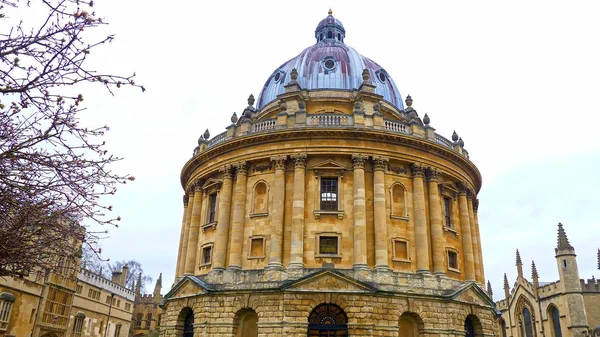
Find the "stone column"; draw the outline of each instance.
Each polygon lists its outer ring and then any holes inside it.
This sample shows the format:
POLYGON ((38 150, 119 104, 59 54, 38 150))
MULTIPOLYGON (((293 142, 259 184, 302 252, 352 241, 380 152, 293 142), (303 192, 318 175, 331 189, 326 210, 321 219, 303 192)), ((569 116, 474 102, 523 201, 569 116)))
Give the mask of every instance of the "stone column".
POLYGON ((187 251, 189 234, 191 221, 191 217, 194 199, 194 184, 192 184, 191 190, 187 191, 187 195, 189 195, 188 204, 188 210, 186 214, 185 224, 185 228, 182 245, 181 250, 182 252, 180 260, 178 261, 178 265, 181 275, 185 272, 186 260, 187 251))
POLYGON ((467 281, 476 281, 475 272, 472 241, 470 220, 469 215, 467 197, 467 192, 468 188, 466 184, 460 182, 456 184, 459 191, 458 197, 459 205, 460 228, 461 232, 463 251, 465 264, 464 268, 467 281))
POLYGON ((194 274, 195 268, 196 255, 198 243, 199 230, 200 224, 200 219, 202 204, 202 191, 199 184, 195 186, 194 193, 194 199, 191 212, 191 221, 190 225, 187 249, 185 267, 185 274, 194 274))
POLYGON ((443 234, 443 220, 441 202, 438 184, 438 172, 436 168, 428 167, 425 172, 428 183, 429 205, 429 213, 430 229, 432 245, 433 271, 436 274, 445 274, 445 254, 443 234))
POLYGON ((375 245, 375 269, 380 270, 389 270, 388 251, 388 241, 385 198, 385 182, 384 173, 390 158, 379 156, 373 156, 372 159, 373 163, 374 187, 374 223, 375 245))
POLYGON ((423 177, 424 172, 424 168, 420 163, 411 164, 411 172, 413 180, 413 186, 414 218, 415 226, 417 265, 417 272, 424 273, 430 273, 429 260, 429 247, 427 233, 426 211, 425 204, 425 197, 423 177))
POLYGON ((307 154, 294 154, 289 157, 295 161, 293 193, 292 210, 292 222, 291 245, 290 263, 288 268, 304 268, 303 257, 304 248, 303 243, 304 233, 305 199, 305 173, 307 154))
POLYGON ((353 204, 353 209, 354 225, 353 229, 354 243, 354 263, 353 268, 357 270, 368 270, 367 259, 366 234, 366 201, 365 190, 364 167, 364 163, 367 158, 367 156, 360 154, 353 154, 352 157, 354 174, 353 193, 354 191, 353 204))
POLYGON ((270 157, 275 167, 275 172, 273 194, 273 209, 271 219, 271 226, 270 247, 268 269, 282 269, 283 238, 285 189, 285 173, 287 156, 285 155, 270 157))
POLYGON ((473 205, 473 209, 475 229, 475 234, 474 234, 477 238, 477 251, 479 258, 480 266, 478 272, 479 279, 481 284, 485 284, 485 278, 483 258, 482 253, 481 240, 479 228, 478 217, 478 212, 479 200, 475 198, 472 200, 473 205))
POLYGON ((220 170, 223 174, 223 181, 220 194, 217 212, 218 212, 216 230, 215 236, 214 253, 212 257, 212 265, 214 270, 224 270, 226 261, 229 235, 232 185, 232 165, 225 165, 220 170))
POLYGON ((472 201, 475 194, 473 190, 469 189, 467 192, 467 205, 469 216, 469 220, 471 232, 471 237, 473 250, 474 268, 475 278, 477 282, 481 284, 482 288, 485 288, 485 286, 482 282, 479 277, 481 264, 479 257, 479 253, 478 244, 479 240, 477 236, 477 232, 475 228, 475 221, 474 216, 473 205, 472 201))
POLYGON ((242 265, 242 256, 243 246, 244 228, 246 203, 247 183, 247 169, 246 162, 239 162, 233 165, 236 170, 236 174, 235 193, 233 197, 233 209, 231 235, 231 243, 228 268, 231 269, 240 270, 242 265))
POLYGON ((182 252, 183 248, 183 242, 186 230, 186 221, 188 209, 188 202, 189 196, 188 198, 187 192, 183 197, 184 210, 180 235, 180 239, 179 243, 178 254, 176 265, 176 277, 179 277, 182 273, 180 262, 184 253, 182 252))

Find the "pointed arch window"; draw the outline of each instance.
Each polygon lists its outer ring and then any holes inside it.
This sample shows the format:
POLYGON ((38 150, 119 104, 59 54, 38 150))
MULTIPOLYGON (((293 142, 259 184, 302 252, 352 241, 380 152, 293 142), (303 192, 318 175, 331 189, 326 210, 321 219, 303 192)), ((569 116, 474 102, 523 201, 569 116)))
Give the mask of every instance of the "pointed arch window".
POLYGON ((559 312, 556 306, 552 305, 549 310, 549 315, 551 319, 553 336, 556 337, 562 337, 562 333, 561 329, 560 318, 559 312))
POLYGON ((523 311, 523 324, 522 328, 523 336, 526 337, 533 337, 533 333, 532 318, 531 313, 528 308, 524 308, 523 311))

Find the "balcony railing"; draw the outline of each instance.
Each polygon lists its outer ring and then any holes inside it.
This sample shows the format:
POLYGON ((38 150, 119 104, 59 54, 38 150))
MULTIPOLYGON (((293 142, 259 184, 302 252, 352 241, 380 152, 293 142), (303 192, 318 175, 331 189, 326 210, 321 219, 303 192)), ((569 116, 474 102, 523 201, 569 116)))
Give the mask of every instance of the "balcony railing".
MULTIPOLYGON (((223 133, 217 135, 207 142, 204 148, 210 148, 233 138, 246 136, 256 133, 268 132, 283 129, 304 128, 308 127, 325 128, 340 128, 358 126, 353 115, 334 113, 325 113, 323 114, 307 114, 305 123, 298 123, 298 117, 294 120, 283 119, 275 118, 250 122, 249 125, 241 125, 233 126, 223 133)), ((421 125, 410 125, 401 121, 381 118, 378 121, 371 117, 364 116, 365 120, 360 122, 360 127, 366 129, 374 129, 383 130, 394 133, 399 133, 424 139, 435 143, 452 150, 458 152, 468 159, 468 153, 464 148, 458 147, 451 141, 421 125), (367 118, 372 118, 368 123, 367 118)), ((194 152, 194 155, 204 150, 201 148, 194 152)))
POLYGON ((353 126, 353 120, 352 116, 348 115, 334 114, 321 114, 319 115, 311 115, 307 116, 307 125, 314 126, 326 127, 343 126, 353 126))

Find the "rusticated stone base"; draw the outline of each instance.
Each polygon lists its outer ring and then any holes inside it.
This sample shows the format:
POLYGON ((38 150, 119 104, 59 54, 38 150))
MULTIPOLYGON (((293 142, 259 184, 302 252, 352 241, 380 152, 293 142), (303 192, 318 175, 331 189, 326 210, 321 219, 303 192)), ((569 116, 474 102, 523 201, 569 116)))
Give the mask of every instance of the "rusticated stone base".
POLYGON ((257 316, 257 337, 278 336, 307 336, 310 315, 314 308, 324 303, 332 303, 340 307, 347 316, 348 336, 399 336, 401 318, 408 318, 414 325, 414 334, 420 336, 465 336, 465 322, 467 318, 472 323, 477 336, 494 336, 496 318, 491 300, 475 283, 466 283, 442 276, 387 272, 322 269, 303 269, 289 274, 285 271, 229 271, 213 273, 203 277, 187 276, 180 279, 166 296, 165 309, 161 326, 161 336, 176 337, 183 336, 184 314, 190 308, 194 314, 194 336, 252 336, 244 333, 243 312, 257 316))

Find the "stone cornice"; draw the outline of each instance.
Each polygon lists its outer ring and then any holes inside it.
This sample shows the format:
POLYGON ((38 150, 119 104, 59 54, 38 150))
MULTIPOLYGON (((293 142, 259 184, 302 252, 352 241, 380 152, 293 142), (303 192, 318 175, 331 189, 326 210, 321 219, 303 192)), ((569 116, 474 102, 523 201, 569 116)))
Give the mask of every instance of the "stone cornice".
MULTIPOLYGON (((439 156, 452 162, 465 171, 479 192, 481 185, 481 175, 476 166, 469 160, 460 154, 434 142, 408 135, 375 130, 362 130, 354 128, 300 128, 252 135, 245 137, 237 137, 223 142, 199 154, 187 162, 183 167, 180 178, 183 187, 191 177, 193 173, 198 167, 216 157, 238 149, 247 148, 249 144, 257 145, 289 140, 314 140, 315 138, 336 139, 369 140, 414 148, 439 156)), ((388 156, 393 159, 392 155, 388 156)))

